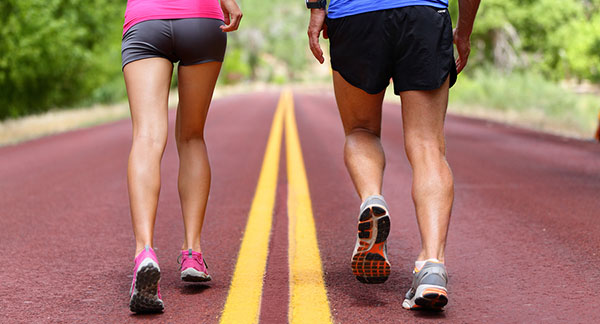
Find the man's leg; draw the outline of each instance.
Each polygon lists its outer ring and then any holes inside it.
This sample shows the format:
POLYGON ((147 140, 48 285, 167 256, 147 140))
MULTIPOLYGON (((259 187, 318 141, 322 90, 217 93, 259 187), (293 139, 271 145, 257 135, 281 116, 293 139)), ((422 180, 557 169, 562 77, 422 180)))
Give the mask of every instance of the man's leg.
POLYGON ((385 165, 385 155, 380 141, 381 127, 381 114, 384 91, 378 94, 372 95, 348 83, 338 72, 334 70, 333 75, 334 88, 336 99, 345 134, 344 160, 358 194, 363 202, 368 197, 374 195, 380 195, 382 186, 383 173, 385 165))
POLYGON ((454 194, 452 173, 445 157, 444 123, 448 99, 448 81, 440 89, 429 91, 406 91, 401 93, 404 131, 404 137, 406 153, 413 170, 412 194, 421 236, 422 247, 417 260, 436 259, 444 262, 444 251, 454 194))
POLYGON ((346 137, 344 152, 344 160, 357 192, 362 200, 358 229, 358 236, 352 259, 352 269, 358 280, 365 283, 380 283, 386 281, 391 271, 386 252, 386 240, 389 233, 390 220, 386 204, 381 194, 385 158, 383 149, 380 142, 381 126, 381 114, 384 91, 374 95, 369 94, 345 81, 339 73, 334 71, 333 75, 335 94, 346 137))
POLYGON ((447 275, 443 265, 446 240, 454 195, 452 174, 445 157, 444 123, 448 100, 448 90, 449 84, 447 80, 439 89, 428 91, 409 91, 401 92, 405 147, 408 158, 413 170, 412 194, 421 236, 421 250, 417 258, 415 273, 415 280, 402 305, 406 308, 425 307, 434 308, 442 308, 447 302, 447 293, 446 289, 447 275))

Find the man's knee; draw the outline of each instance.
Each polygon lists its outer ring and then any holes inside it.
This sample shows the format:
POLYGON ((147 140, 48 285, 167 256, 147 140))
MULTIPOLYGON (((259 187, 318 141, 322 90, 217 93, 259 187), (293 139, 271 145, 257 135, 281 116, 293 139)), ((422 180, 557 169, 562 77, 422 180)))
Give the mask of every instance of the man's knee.
POLYGON ((418 140, 406 141, 406 152, 408 157, 410 161, 433 161, 440 160, 445 158, 445 147, 442 141, 423 140, 417 141, 418 140))
POLYGON ((375 136, 379 138, 381 132, 380 127, 375 126, 371 125, 368 125, 368 123, 361 123, 361 124, 350 127, 348 127, 345 131, 347 137, 350 136, 375 136))

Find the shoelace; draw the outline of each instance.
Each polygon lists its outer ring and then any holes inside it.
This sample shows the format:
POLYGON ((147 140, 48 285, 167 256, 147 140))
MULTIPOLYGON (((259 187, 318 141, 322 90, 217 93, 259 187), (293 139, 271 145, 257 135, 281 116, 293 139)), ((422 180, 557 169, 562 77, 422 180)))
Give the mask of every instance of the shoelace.
MULTIPOLYGON (((180 266, 182 264, 181 260, 182 254, 178 254, 180 255, 177 258, 177 262, 180 266)), ((193 256, 192 251, 190 248, 188 251, 188 258, 192 258, 193 256)), ((209 268, 204 258, 202 258, 202 260, 206 268, 206 269, 210 269, 209 268)))

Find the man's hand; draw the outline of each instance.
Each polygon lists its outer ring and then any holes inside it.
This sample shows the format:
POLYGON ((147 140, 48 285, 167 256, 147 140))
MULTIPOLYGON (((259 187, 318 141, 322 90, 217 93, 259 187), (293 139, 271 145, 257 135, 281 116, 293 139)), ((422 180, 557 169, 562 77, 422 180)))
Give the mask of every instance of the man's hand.
POLYGON ((322 64, 324 63, 323 51, 322 50, 319 43, 319 37, 322 30, 323 32, 323 36, 326 40, 328 38, 327 31, 327 25, 324 23, 326 14, 325 10, 321 9, 311 9, 311 14, 308 29, 309 46, 315 58, 322 64))
POLYGON ((457 48, 458 56, 456 60, 457 73, 460 73, 466 66, 470 52, 470 36, 472 32, 474 20, 481 0, 458 0, 459 10, 459 14, 457 26, 453 32, 454 42, 457 48))
POLYGON ((241 19, 243 15, 240 9, 235 0, 221 0, 220 2, 222 10, 224 14, 224 19, 225 25, 220 26, 223 32, 229 32, 237 30, 239 26, 241 19))
POLYGON ((467 64, 468 59, 470 52, 470 35, 465 35, 461 34, 460 30, 454 28, 453 35, 454 43, 457 49, 458 57, 456 61, 457 74, 461 72, 467 64))

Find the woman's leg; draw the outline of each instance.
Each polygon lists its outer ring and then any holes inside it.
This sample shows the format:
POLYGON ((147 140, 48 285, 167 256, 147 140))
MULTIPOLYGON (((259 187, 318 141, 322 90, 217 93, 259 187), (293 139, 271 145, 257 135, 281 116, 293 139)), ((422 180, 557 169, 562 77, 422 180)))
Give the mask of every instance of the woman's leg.
POLYGON ((168 97, 172 71, 172 62, 162 58, 149 58, 127 64, 124 69, 124 74, 131 112, 133 131, 133 138, 128 167, 128 186, 133 228, 136 241, 136 256, 144 249, 145 245, 153 246, 153 235, 160 185, 160 164, 166 143, 168 119, 167 115, 168 97))
POLYGON ((182 249, 192 249, 197 252, 201 252, 200 237, 209 193, 211 176, 209 162, 204 137, 204 127, 213 92, 221 66, 221 62, 211 62, 196 65, 180 66, 178 73, 179 101, 176 124, 176 139, 180 162, 178 185, 183 214, 185 230, 185 237, 182 249))

